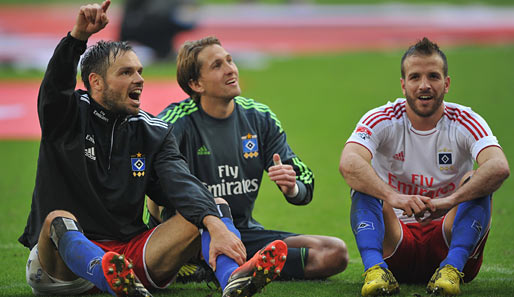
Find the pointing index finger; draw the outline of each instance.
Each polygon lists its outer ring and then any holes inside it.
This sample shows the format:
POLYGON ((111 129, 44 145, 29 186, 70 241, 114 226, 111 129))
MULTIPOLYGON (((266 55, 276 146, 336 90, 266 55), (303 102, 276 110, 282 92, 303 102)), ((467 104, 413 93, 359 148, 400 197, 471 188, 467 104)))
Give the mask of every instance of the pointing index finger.
POLYGON ((111 3, 111 1, 109 0, 107 0, 103 2, 102 5, 102 9, 105 13, 106 12, 111 3))

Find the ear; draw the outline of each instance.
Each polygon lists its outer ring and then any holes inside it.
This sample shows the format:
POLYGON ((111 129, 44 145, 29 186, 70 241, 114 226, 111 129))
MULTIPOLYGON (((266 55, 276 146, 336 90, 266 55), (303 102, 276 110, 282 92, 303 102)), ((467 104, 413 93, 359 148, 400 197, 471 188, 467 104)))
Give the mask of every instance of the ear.
POLYGON ((188 84, 191 89, 195 92, 199 94, 202 94, 204 91, 204 89, 200 81, 198 80, 193 80, 191 79, 188 84))
POLYGON ((104 88, 104 81, 100 74, 94 73, 90 73, 88 78, 91 88, 91 92, 102 92, 104 88))
POLYGON ((404 78, 400 78, 402 91, 404 96, 406 96, 405 86, 405 82, 404 78))
POLYGON ((451 80, 449 76, 445 77, 445 91, 444 89, 445 94, 448 93, 450 85, 450 82, 451 80))

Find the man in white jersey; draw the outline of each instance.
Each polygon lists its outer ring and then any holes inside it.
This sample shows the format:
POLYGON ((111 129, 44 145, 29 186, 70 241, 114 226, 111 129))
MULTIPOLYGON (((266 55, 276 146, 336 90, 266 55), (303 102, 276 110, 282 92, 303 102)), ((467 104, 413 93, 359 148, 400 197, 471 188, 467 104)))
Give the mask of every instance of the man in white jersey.
POLYGON ((401 69, 401 87, 406 99, 398 99, 370 111, 363 116, 343 149, 340 162, 340 171, 352 190, 351 224, 365 269, 365 280, 361 292, 363 296, 374 296, 399 292, 398 281, 408 283, 428 282, 427 291, 434 294, 451 295, 460 294, 460 281, 469 282, 478 274, 482 261, 482 253, 489 229, 491 216, 491 195, 510 174, 507 161, 496 139, 484 119, 467 107, 442 101, 449 88, 450 82, 446 57, 436 44, 425 38, 406 51, 402 58, 401 69), (478 169, 473 171, 474 160, 478 165, 478 169))

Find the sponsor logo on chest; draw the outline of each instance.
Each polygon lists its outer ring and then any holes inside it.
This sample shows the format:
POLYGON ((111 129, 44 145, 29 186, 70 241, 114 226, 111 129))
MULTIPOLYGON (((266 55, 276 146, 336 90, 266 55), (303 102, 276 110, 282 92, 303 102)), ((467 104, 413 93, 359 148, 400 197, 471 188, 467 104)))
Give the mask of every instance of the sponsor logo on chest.
POLYGON ((102 120, 106 122, 109 122, 109 120, 106 115, 104 111, 101 111, 93 110, 93 114, 102 120))

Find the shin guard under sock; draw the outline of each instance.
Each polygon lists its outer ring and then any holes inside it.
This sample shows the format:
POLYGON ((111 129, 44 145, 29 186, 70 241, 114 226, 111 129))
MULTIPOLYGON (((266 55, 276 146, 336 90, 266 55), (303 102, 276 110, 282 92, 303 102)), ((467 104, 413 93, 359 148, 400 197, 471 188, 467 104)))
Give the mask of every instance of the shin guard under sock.
POLYGON ((462 272, 463 269, 470 255, 481 238, 485 235, 491 216, 491 195, 484 197, 475 199, 461 203, 458 207, 456 215, 453 224, 451 241, 449 251, 446 259, 441 262, 440 267, 444 267, 446 264, 450 264, 462 272))
POLYGON ((382 205, 378 199, 368 195, 356 191, 352 197, 352 202, 350 218, 351 218, 351 225, 362 260, 364 265, 365 271, 377 264, 383 268, 387 268, 387 265, 383 259, 383 244, 385 229, 382 211, 382 205))
POLYGON ((91 282, 102 291, 111 293, 112 295, 116 296, 106 281, 102 267, 101 261, 105 252, 99 247, 86 238, 83 233, 76 231, 67 231, 59 240, 58 248, 60 256, 71 271, 78 276, 91 282))
MULTIPOLYGON (((240 266, 231 258, 225 255, 219 255, 216 260, 216 269, 215 274, 220 284, 222 291, 227 284, 229 278, 233 271, 240 266)), ((218 208, 222 216, 221 219, 228 229, 228 230, 232 232, 239 238, 241 238, 240 233, 234 225, 230 215, 230 210, 227 204, 218 204, 218 208), (228 208, 228 214, 226 213, 225 206, 228 208)), ((209 262, 209 251, 211 239, 209 232, 205 229, 201 233, 202 249, 202 254, 208 265, 209 262)))

